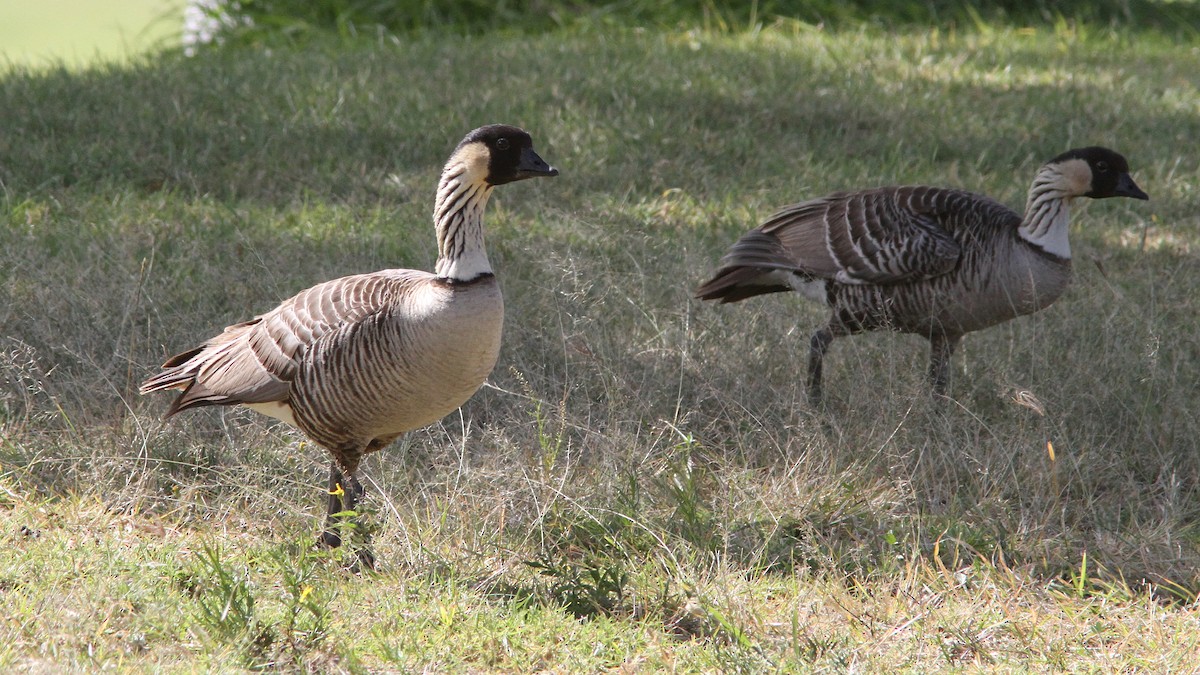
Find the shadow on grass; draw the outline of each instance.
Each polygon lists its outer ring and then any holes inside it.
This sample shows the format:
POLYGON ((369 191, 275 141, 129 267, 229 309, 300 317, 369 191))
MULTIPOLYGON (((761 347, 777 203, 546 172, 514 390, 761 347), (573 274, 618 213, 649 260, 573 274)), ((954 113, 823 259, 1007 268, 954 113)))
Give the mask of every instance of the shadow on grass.
MULTIPOLYGON (((307 199, 365 201, 426 199, 445 154, 473 126, 500 120, 526 125, 550 158, 567 169, 571 190, 626 190, 630 174, 648 179, 639 185, 648 192, 724 178, 723 191, 735 194, 756 188, 764 179, 797 169, 796 161, 851 163, 883 182, 939 179, 929 167, 964 161, 1031 173, 1035 164, 1073 144, 1106 143, 1134 150, 1152 145, 1143 129, 1172 129, 1182 139, 1200 136, 1200 119, 1185 107, 1120 95, 1109 75, 1129 68, 1121 54, 1095 51, 1076 59, 1041 41, 1005 47, 1001 62, 968 46, 957 56, 913 45, 913 58, 945 59, 949 65, 919 73, 899 72, 903 62, 881 63, 869 52, 854 67, 807 52, 802 44, 762 52, 730 44, 666 44, 625 36, 572 46, 550 38, 531 51, 509 40, 494 64, 478 65, 469 41, 462 50, 433 45, 283 54, 231 50, 190 59, 169 56, 128 68, 112 67, 83 72, 11 72, 0 81, 0 125, 7 131, 0 152, 0 179, 11 202, 57 190, 180 190, 187 194, 281 205, 307 199), (547 66, 539 52, 557 52, 559 63, 547 66), (421 183, 392 189, 415 172, 421 183), (673 157, 685 157, 687 168, 670 164, 673 157)), ((1138 57, 1138 68, 1170 70, 1170 56, 1138 57)))
POLYGON ((431 30, 452 33, 486 33, 500 27, 512 32, 535 33, 558 29, 589 31, 615 26, 684 29, 700 26, 708 29, 741 30, 775 22, 800 22, 852 30, 865 24, 889 27, 937 26, 945 28, 974 28, 992 24, 1029 25, 1065 21, 1140 30, 1153 30, 1195 36, 1200 13, 1194 1, 1173 2, 1160 0, 1098 0, 1091 2, 952 0, 758 0, 754 3, 689 0, 667 3, 650 0, 544 0, 495 3, 472 0, 453 0, 434 3, 416 1, 316 3, 286 0, 265 3, 247 3, 232 10, 239 20, 225 38, 241 44, 298 43, 319 34, 392 34, 402 41, 416 32, 431 30))
POLYGON ((838 23, 877 22, 887 25, 936 25, 957 24, 968 27, 984 24, 1035 25, 1060 19, 1100 25, 1111 25, 1140 30, 1153 29, 1194 34, 1200 18, 1200 3, 1163 0, 1099 0, 1094 2, 1075 0, 1060 2, 1045 0, 1024 1, 1020 0, 911 0, 904 2, 890 2, 886 0, 850 0, 846 2, 823 0, 812 2, 797 0, 768 0, 761 4, 760 12, 768 14, 774 13, 810 21, 830 20, 838 23))

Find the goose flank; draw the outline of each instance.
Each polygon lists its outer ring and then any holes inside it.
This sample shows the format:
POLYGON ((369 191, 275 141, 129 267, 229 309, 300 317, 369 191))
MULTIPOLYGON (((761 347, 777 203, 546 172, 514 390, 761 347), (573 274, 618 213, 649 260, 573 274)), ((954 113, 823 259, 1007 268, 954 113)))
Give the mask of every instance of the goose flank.
POLYGON ((946 395, 949 360, 964 335, 1047 307, 1063 293, 1071 277, 1071 253, 1068 240, 1069 211, 1074 198, 1149 198, 1132 180, 1125 157, 1101 146, 1069 150, 1040 167, 1029 190, 1024 216, 985 196, 955 189, 919 186, 891 187, 840 193, 782 208, 759 227, 741 237, 722 259, 714 276, 695 291, 698 299, 734 302, 761 294, 794 291, 830 307, 830 321, 811 336, 808 381, 809 397, 814 406, 822 400, 822 360, 834 338, 882 329, 923 335, 931 344, 929 377, 933 393, 946 395))
MULTIPOLYGON (((165 416, 201 406, 242 405, 293 425, 332 454, 326 527, 320 542, 333 548, 342 544, 335 514, 353 510, 363 491, 356 472, 364 455, 383 449, 403 433, 431 424, 461 406, 482 384, 497 362, 503 321, 503 300, 484 247, 483 214, 494 187, 529 178, 559 175, 534 151, 530 135, 517 127, 491 124, 470 132, 453 151, 442 172, 435 198, 434 217, 438 251, 435 273, 401 268, 350 276, 318 284, 291 297, 271 311, 230 327, 197 347, 167 359, 160 372, 142 383, 141 393, 181 389, 165 416)), ((373 561, 369 550, 358 553, 369 566, 373 561)))

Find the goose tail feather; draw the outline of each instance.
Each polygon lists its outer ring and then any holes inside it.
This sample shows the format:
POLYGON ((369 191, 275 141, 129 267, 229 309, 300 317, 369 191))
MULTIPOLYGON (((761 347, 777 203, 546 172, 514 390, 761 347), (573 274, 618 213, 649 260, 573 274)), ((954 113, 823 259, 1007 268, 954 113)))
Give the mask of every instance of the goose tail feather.
POLYGON ((789 277, 798 274, 804 275, 780 240, 773 234, 756 229, 741 237, 721 260, 721 265, 713 277, 695 290, 695 297, 704 300, 717 300, 723 303, 734 302, 759 295, 794 290, 794 286, 788 282, 789 277))

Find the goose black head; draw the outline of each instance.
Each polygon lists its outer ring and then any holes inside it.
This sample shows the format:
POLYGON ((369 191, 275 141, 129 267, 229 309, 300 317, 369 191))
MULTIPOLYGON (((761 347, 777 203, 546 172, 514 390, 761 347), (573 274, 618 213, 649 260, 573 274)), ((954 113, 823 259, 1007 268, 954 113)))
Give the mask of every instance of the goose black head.
POLYGON ((1148 195, 1137 186, 1130 175, 1128 162, 1121 154, 1106 148, 1093 146, 1071 150, 1051 160, 1049 164, 1059 166, 1064 177, 1072 183, 1073 190, 1076 194, 1096 199, 1114 197, 1126 197, 1148 201, 1148 195))
POLYGON ((493 186, 501 185, 530 178, 557 176, 560 172, 548 164, 534 151, 531 137, 527 132, 515 126, 496 124, 478 128, 469 133, 456 148, 453 157, 459 157, 469 167, 478 167, 484 181, 493 186))

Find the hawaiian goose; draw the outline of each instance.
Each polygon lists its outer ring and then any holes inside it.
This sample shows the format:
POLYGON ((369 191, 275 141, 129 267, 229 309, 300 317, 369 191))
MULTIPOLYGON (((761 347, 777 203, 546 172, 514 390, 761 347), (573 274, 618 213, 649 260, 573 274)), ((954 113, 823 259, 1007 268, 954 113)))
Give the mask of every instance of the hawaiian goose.
POLYGON ((761 294, 793 290, 831 307, 829 322, 811 337, 808 386, 810 400, 816 405, 822 398, 822 360, 834 338, 872 330, 886 329, 922 335, 931 342, 929 376, 934 394, 946 394, 949 359, 964 334, 1040 310, 1055 301, 1069 284, 1072 258, 1068 242, 1069 206, 1076 197, 1149 199, 1131 178, 1126 158, 1109 149, 1090 147, 1065 152, 1041 167, 1030 188, 1024 217, 990 198, 955 189, 928 187, 889 187, 833 195, 784 208, 738 240, 723 258, 714 277, 695 291, 699 299, 733 302, 761 294))
POLYGON ((167 359, 161 372, 142 383, 141 393, 181 388, 166 416, 201 406, 239 404, 294 425, 332 454, 327 524, 320 541, 333 548, 342 544, 334 515, 354 509, 363 489, 356 475, 362 456, 383 449, 403 433, 429 425, 461 406, 482 384, 497 362, 503 319, 503 297, 484 248, 483 213, 494 187, 529 178, 559 174, 534 152, 530 135, 513 126, 491 125, 471 131, 454 150, 442 172, 435 199, 434 216, 439 255, 434 272, 394 269, 340 278, 304 290, 263 315, 229 327, 200 346, 167 359))

